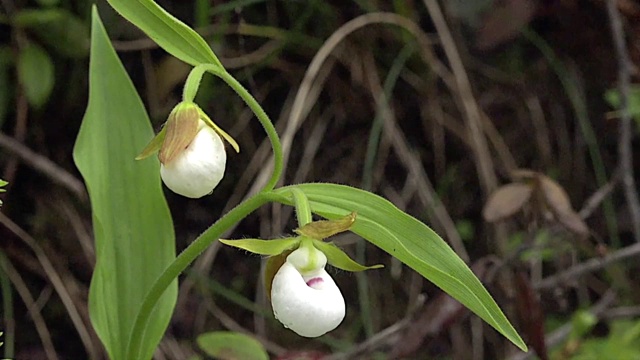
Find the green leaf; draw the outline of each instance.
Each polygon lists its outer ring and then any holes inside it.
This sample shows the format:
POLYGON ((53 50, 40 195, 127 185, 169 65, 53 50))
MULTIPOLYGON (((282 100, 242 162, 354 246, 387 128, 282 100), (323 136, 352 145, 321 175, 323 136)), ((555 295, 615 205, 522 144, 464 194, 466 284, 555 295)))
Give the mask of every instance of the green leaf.
MULTIPOLYGON (((154 134, 141 100, 111 44, 94 5, 93 10, 91 55, 89 73, 89 102, 73 152, 74 160, 86 183, 91 201, 97 260, 90 287, 89 306, 91 321, 112 360, 127 360, 125 354, 135 318, 145 296, 155 281, 175 257, 175 237, 170 213, 162 192, 159 173, 160 162, 155 158, 139 161, 134 160, 137 153, 154 134)), ((145 330, 139 359, 150 359, 168 325, 177 297, 177 284, 175 280, 160 299, 145 330)))
POLYGON ((82 58, 88 55, 89 51, 89 34, 86 24, 75 15, 65 10, 56 8, 49 9, 28 9, 19 11, 13 18, 14 25, 28 30, 37 36, 40 40, 63 56, 71 58, 82 58))
POLYGON ((49 97, 53 88, 55 77, 53 63, 48 53, 42 48, 34 43, 30 43, 20 51, 18 58, 18 75, 20 83, 23 87, 27 98, 31 105, 38 108, 44 105, 49 97))
POLYGON ((49 7, 54 6, 58 4, 60 0, 37 0, 38 4, 41 6, 45 7, 49 7))
POLYGON ((594 314, 587 310, 579 309, 573 315, 571 321, 572 327, 570 337, 568 338, 577 340, 587 335, 593 328, 597 324, 598 320, 594 314))
MULTIPOLYGON (((0 193, 2 193, 6 191, 7 190, 3 189, 1 188, 9 183, 1 179, 0 180, 0 193)), ((3 203, 1 199, 0 201, 0 205, 4 204, 3 203)), ((0 331, 0 335, 2 334, 0 331)))
MULTIPOLYGON (((627 110, 630 116, 633 117, 636 123, 636 126, 640 128, 640 86, 636 85, 631 85, 628 98, 627 110)), ((613 88, 606 91, 604 95, 605 100, 614 108, 619 111, 621 103, 620 95, 618 89, 613 88)), ((616 114, 619 116, 621 114, 616 114)))
POLYGON ((244 239, 232 240, 220 239, 219 241, 224 244, 242 249, 254 253, 262 255, 273 256, 278 255, 287 250, 294 248, 300 241, 299 236, 294 238, 289 238, 268 240, 252 239, 244 239))
POLYGON ((269 360, 269 357, 262 344, 252 337, 240 333, 230 332, 211 332, 200 335, 197 339, 198 346, 208 355, 223 360, 269 360))
POLYGON ((374 194, 355 188, 334 184, 301 184, 274 190, 275 194, 282 196, 282 202, 291 206, 292 202, 290 194, 291 188, 295 187, 302 190, 308 198, 313 212, 329 219, 337 219, 355 211, 359 215, 351 230, 398 259, 432 282, 474 312, 517 346, 524 351, 527 347, 485 288, 469 268, 441 238, 427 226, 403 212, 388 201, 374 194))
POLYGON ((335 267, 346 271, 357 272, 372 269, 383 268, 383 265, 364 266, 351 259, 345 252, 332 243, 328 243, 318 240, 314 240, 313 245, 325 254, 329 264, 335 267))
POLYGON ((194 66, 207 63, 216 65, 223 69, 222 65, 207 43, 198 33, 166 11, 151 0, 108 0, 109 4, 126 19, 138 27, 167 52, 181 60, 194 66))
MULTIPOLYGON (((631 86, 628 99, 628 110, 630 115, 634 117, 640 116, 640 86, 631 86)), ((613 107, 619 110, 621 103, 620 95, 618 90, 614 88, 606 91, 604 96, 606 101, 613 107)))

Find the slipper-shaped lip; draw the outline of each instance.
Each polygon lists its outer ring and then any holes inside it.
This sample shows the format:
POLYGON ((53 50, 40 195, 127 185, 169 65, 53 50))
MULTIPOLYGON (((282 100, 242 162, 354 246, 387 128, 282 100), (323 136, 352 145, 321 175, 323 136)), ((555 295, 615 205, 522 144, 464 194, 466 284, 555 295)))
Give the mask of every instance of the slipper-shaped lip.
POLYGON ((334 329, 341 323, 345 316, 345 304, 343 296, 334 281, 324 268, 326 264, 326 255, 314 248, 310 249, 305 247, 292 252, 274 277, 271 292, 271 301, 275 317, 286 327, 304 337, 318 337, 334 329), (309 265, 313 265, 310 269, 309 265))

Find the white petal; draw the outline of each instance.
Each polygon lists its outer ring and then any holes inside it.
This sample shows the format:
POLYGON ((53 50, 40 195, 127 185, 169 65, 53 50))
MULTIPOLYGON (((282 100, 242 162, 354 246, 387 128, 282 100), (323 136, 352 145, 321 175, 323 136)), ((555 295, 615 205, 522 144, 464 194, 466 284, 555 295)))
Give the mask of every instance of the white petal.
MULTIPOLYGON (((339 289, 322 265, 319 269, 307 272, 303 276, 288 258, 274 278, 271 293, 271 301, 275 317, 286 327, 305 337, 318 337, 336 328, 343 321, 345 314, 345 302, 339 289)), ((301 248, 293 252, 292 256, 297 251, 306 250, 301 248)))
POLYGON ((226 154, 223 143, 220 137, 214 130, 207 126, 203 126, 199 131, 193 140, 185 150, 168 164, 162 164, 160 169, 161 177, 166 186, 174 192, 189 198, 198 198, 211 193, 223 177, 226 163, 226 154))

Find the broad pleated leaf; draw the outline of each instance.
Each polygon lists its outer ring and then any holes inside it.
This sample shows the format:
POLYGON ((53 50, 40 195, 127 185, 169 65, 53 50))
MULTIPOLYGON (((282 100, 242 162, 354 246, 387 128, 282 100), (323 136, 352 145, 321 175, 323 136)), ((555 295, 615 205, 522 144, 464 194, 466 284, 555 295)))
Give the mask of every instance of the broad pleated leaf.
POLYGON ((216 64, 222 69, 222 65, 207 43, 199 34, 159 6, 153 0, 108 0, 109 4, 126 19, 142 30, 162 48, 170 54, 185 62, 194 66, 205 63, 216 64))
MULTIPOLYGON (((85 181, 90 195, 97 261, 92 278, 89 297, 89 308, 92 323, 112 360, 125 360, 125 353, 135 317, 145 296, 152 284, 175 257, 175 239, 170 213, 161 189, 158 160, 154 157, 140 162, 133 159, 154 134, 140 98, 111 45, 94 6, 92 20, 92 39, 89 78, 89 103, 73 152, 75 162, 85 181)), ((178 285, 174 282, 160 299, 145 331, 139 360, 150 359, 166 329, 175 305, 178 285)))
POLYGON ((276 189, 276 193, 283 196, 283 203, 292 204, 290 190, 294 187, 303 190, 308 199, 313 212, 329 219, 338 219, 352 212, 357 212, 357 218, 350 230, 356 233, 401 261, 429 280, 470 309, 521 349, 525 351, 527 347, 485 288, 469 268, 441 238, 427 226, 403 212, 388 201, 372 193, 342 185, 330 184, 302 184, 276 189))

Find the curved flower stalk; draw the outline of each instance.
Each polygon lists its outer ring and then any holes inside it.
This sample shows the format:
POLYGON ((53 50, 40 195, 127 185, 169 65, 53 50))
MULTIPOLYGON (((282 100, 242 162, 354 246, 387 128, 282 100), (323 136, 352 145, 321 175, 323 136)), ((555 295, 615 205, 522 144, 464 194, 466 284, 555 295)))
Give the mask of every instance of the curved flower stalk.
POLYGON ((161 163, 160 174, 165 185, 174 192, 189 198, 199 198, 211 193, 223 178, 226 164, 226 153, 221 136, 230 143, 235 150, 239 151, 237 143, 227 134, 210 120, 206 114, 194 103, 182 102, 173 109, 165 126, 136 159, 142 159, 159 150, 159 159, 161 163))
POLYGON ((274 277, 271 290, 271 298, 272 308, 275 316, 284 326, 305 337, 318 337, 334 329, 341 323, 345 316, 345 302, 340 290, 325 269, 327 258, 323 253, 312 246, 297 249, 291 253, 274 277))

